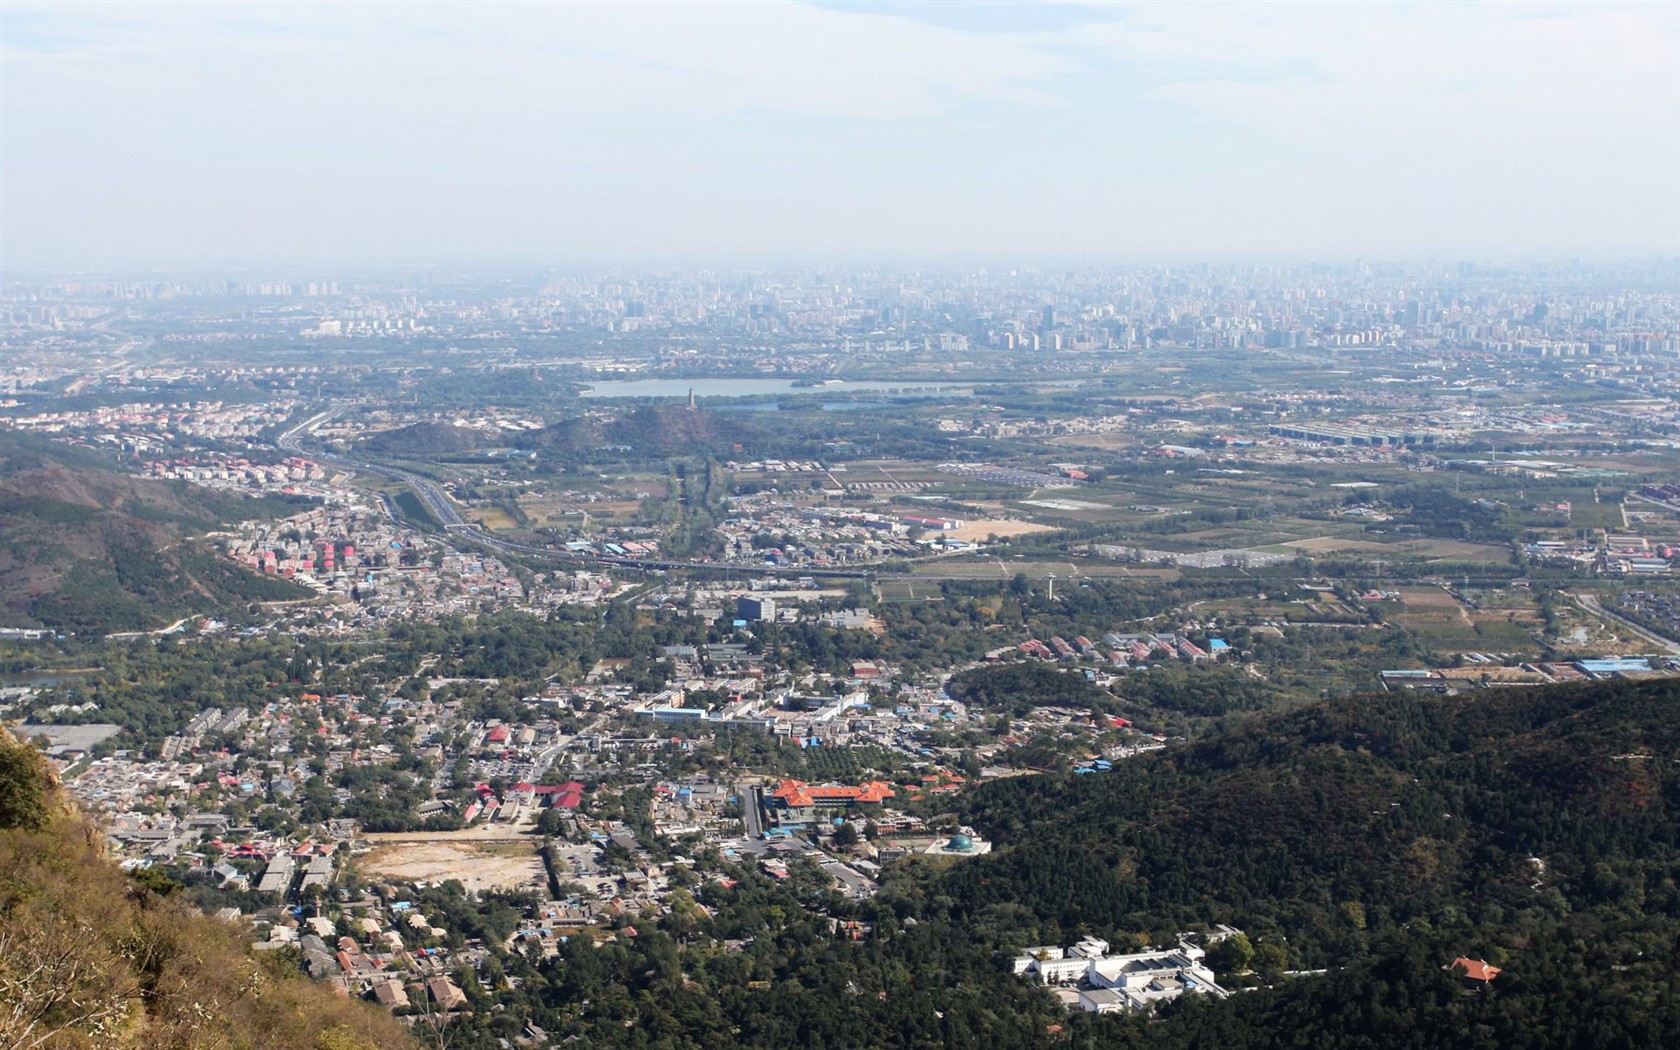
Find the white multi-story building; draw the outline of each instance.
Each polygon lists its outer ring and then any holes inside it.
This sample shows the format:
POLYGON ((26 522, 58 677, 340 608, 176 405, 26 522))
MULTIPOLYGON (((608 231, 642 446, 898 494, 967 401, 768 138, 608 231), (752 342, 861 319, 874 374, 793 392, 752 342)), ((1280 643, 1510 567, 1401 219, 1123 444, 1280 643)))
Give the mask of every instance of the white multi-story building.
POLYGON ((1037 947, 1012 960, 1015 975, 1035 974, 1045 985, 1079 985, 1077 992, 1060 996, 1068 1006, 1099 1013, 1142 1008, 1189 993, 1226 997, 1229 993, 1218 984, 1212 971, 1204 963, 1205 951, 1184 943, 1177 948, 1113 956, 1107 954, 1110 945, 1100 938, 1086 937, 1069 949, 1037 947))

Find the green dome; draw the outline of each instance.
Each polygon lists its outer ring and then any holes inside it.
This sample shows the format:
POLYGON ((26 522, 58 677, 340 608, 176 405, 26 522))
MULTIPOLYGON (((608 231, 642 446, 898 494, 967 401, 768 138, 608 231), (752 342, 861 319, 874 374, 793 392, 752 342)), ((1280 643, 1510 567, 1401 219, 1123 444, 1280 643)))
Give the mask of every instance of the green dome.
POLYGON ((946 844, 946 849, 950 851, 969 851, 973 849, 974 845, 972 840, 968 835, 958 834, 951 837, 946 844))

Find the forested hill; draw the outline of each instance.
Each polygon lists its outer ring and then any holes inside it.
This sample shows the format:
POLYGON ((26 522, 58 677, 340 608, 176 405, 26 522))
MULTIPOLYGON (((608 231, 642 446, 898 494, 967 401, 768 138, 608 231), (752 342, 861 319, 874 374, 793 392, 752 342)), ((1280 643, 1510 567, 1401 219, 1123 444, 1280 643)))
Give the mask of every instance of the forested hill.
POLYGON ((398 455, 426 455, 449 454, 476 450, 497 443, 494 436, 472 428, 437 422, 418 422, 398 429, 379 432, 361 443, 364 448, 375 453, 398 455))
POLYGON ((272 499, 255 500, 179 483, 143 479, 121 473, 107 457, 25 435, 0 433, 0 625, 49 627, 98 633, 162 626, 183 615, 249 599, 296 598, 306 593, 291 585, 246 572, 190 540, 229 522, 290 512, 288 505, 272 499))
POLYGON ((641 406, 610 420, 584 416, 560 422, 536 432, 519 435, 514 440, 523 447, 552 449, 568 452, 585 452, 610 447, 627 449, 636 454, 657 456, 723 454, 752 445, 756 436, 751 429, 729 416, 689 406, 663 403, 641 406))
POLYGON ((1309 968, 1334 965, 1371 933, 1416 925, 1511 925, 1577 908, 1637 900, 1680 916, 1680 766, 1680 682, 1662 681, 1484 692, 1471 697, 1376 696, 1336 700, 1089 776, 1014 779, 986 785, 969 797, 964 816, 1004 847, 952 872, 939 884, 957 916, 974 921, 1002 903, 1029 910, 1044 939, 1085 927, 1166 931, 1228 921, 1289 942, 1294 961, 1309 968))
POLYGON ((103 837, 62 794, 36 751, 0 730, 0 1047, 39 1047, 45 1050, 190 1050, 396 1050, 413 1045, 404 1029, 381 1010, 339 996, 299 975, 281 955, 255 959, 242 944, 240 931, 180 907, 168 879, 126 876, 99 851, 103 837))

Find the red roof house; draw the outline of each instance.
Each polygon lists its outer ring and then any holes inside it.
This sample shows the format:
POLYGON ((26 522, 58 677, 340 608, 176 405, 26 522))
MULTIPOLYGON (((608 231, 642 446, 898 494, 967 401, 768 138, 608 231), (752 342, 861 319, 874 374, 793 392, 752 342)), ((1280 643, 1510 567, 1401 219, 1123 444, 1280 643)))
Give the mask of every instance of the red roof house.
POLYGON ((813 786, 799 780, 787 779, 771 794, 771 799, 788 809, 849 808, 861 804, 878 804, 895 795, 889 783, 879 781, 868 781, 855 786, 829 785, 813 786))
POLYGON ((1448 969, 1456 971, 1463 969, 1465 980, 1484 986, 1491 982, 1502 972, 1500 968, 1481 960, 1473 960, 1462 956, 1453 960, 1448 969))

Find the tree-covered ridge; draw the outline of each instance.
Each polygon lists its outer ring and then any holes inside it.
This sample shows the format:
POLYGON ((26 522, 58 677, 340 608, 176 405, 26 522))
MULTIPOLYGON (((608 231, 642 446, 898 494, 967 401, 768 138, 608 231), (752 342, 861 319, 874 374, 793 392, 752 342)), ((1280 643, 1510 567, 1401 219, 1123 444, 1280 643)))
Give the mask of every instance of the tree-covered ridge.
POLYGON ((373 434, 360 443, 366 450, 381 454, 404 455, 424 455, 447 454, 476 450, 495 444, 497 436, 481 430, 444 423, 422 421, 402 427, 373 434))
POLYGON ((651 404, 637 407, 609 420, 594 416, 581 416, 559 421, 541 430, 515 435, 515 443, 524 448, 552 450, 556 455, 591 456, 616 447, 640 456, 719 454, 733 451, 737 445, 754 442, 758 435, 743 423, 726 415, 678 404, 651 404))
POLYGON ((1655 682, 1503 691, 1474 699, 1385 696, 1335 700, 1120 767, 1100 777, 1018 778, 984 786, 971 796, 964 817, 1008 847, 953 871, 938 887, 967 915, 1001 903, 1027 908, 1040 925, 1069 932, 1082 926, 1159 930, 1240 919, 1289 937, 1302 965, 1324 966, 1349 949, 1353 933, 1426 922, 1511 921, 1635 897, 1679 912, 1680 777, 1673 762, 1680 734, 1672 716, 1680 685, 1655 682))

